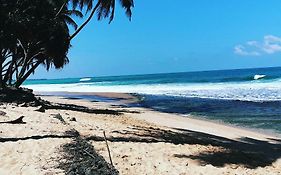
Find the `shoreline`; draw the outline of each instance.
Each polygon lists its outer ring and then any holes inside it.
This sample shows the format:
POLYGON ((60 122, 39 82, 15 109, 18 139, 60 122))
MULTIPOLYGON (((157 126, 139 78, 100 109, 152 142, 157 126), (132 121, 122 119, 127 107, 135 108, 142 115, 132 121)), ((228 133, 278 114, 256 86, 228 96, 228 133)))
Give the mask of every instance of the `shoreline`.
MULTIPOLYGON (((157 113, 154 115, 161 114, 166 114, 170 117, 177 118, 186 122, 205 123, 205 125, 210 124, 213 126, 223 126, 240 130, 252 133, 255 133, 270 137, 274 137, 281 138, 281 134, 273 130, 267 129, 255 128, 251 128, 243 126, 235 125, 236 124, 227 123, 221 120, 210 119, 197 116, 190 114, 184 115, 186 114, 174 113, 164 112, 140 106, 141 107, 135 107, 135 106, 132 108, 136 108, 143 109, 146 111, 151 111, 157 113)), ((97 99, 101 102, 108 103, 112 103, 118 105, 122 105, 137 104, 139 101, 138 97, 134 94, 127 93, 103 92, 74 92, 58 91, 56 92, 34 92, 35 94, 39 96, 44 95, 58 97, 62 97, 70 95, 78 96, 78 99, 81 100, 92 101, 89 99, 85 99, 79 95, 88 96, 92 96, 94 100, 95 98, 96 97, 107 98, 112 100, 108 101, 103 99, 97 99)), ((160 123, 154 122, 155 124, 159 124, 160 123)), ((130 108, 130 105, 126 107, 130 108)), ((149 122, 153 122, 152 120, 149 122)), ((166 127, 170 127, 169 125, 166 127)), ((168 120, 167 117, 166 120, 168 120)))

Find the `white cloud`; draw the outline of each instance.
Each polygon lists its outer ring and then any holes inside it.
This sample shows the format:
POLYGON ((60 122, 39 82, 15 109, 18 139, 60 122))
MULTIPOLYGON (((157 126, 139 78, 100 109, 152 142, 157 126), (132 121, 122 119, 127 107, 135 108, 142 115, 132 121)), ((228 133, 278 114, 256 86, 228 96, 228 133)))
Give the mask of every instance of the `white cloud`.
POLYGON ((236 54, 246 56, 258 56, 261 54, 259 52, 253 51, 246 51, 246 48, 242 45, 237 45, 236 47, 235 45, 234 51, 236 54))
POLYGON ((281 38, 276 36, 270 35, 265 35, 262 41, 249 41, 247 42, 243 45, 236 45, 234 48, 234 53, 239 55, 246 56, 258 56, 266 54, 273 54, 279 52, 281 52, 281 38))

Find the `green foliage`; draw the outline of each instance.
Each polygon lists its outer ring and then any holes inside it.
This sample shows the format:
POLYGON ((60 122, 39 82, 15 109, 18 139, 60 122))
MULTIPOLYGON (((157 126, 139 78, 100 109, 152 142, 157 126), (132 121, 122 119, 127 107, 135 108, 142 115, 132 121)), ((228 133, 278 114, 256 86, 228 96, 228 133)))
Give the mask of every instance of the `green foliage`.
MULTIPOLYGON (((0 83, 0 87, 7 85, 19 86, 27 79, 30 74, 34 72, 39 65, 44 65, 48 71, 52 67, 59 69, 69 62, 67 55, 70 45, 71 39, 78 34, 81 30, 90 20, 95 12, 99 20, 105 18, 110 18, 111 22, 114 16, 115 0, 98 0, 93 9, 95 1, 91 0, 0 0, 0 83), (92 13, 85 23, 78 27, 77 23, 73 20, 73 16, 82 18, 83 14, 80 12, 85 8, 92 13), (69 27, 73 27, 75 31, 73 35, 70 35, 69 27)), ((131 17, 131 9, 133 6, 133 0, 120 0, 120 3, 125 10, 128 17, 131 17)))

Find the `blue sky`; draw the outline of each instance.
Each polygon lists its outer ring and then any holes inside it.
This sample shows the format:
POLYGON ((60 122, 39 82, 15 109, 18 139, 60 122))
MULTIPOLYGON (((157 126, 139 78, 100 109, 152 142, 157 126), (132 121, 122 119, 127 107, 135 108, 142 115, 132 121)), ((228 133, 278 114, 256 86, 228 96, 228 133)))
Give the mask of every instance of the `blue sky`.
POLYGON ((51 69, 48 73, 41 67, 32 78, 58 78, 115 75, 143 74, 172 72, 179 72, 224 69, 281 66, 281 1, 279 0, 200 0, 177 0, 173 1, 163 0, 158 0, 154 1, 148 0, 135 0, 135 7, 133 10, 133 17, 131 22, 126 18, 122 9, 117 9, 116 15, 114 21, 109 25, 107 20, 99 22, 95 18, 72 42, 73 46, 69 53, 70 62, 63 70, 57 70, 51 69))

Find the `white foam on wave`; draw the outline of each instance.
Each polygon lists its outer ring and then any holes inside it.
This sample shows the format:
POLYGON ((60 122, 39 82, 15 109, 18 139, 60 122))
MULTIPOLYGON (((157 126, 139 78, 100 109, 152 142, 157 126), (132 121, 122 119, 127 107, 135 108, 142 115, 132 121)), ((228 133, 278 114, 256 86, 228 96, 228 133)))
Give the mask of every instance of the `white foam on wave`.
POLYGON ((120 85, 104 86, 99 84, 93 83, 87 83, 65 84, 33 85, 26 85, 25 87, 33 89, 35 91, 50 92, 54 91, 77 92, 102 92, 137 93, 141 94, 162 95, 190 97, 208 98, 223 99, 239 100, 248 101, 272 101, 281 100, 281 81, 278 80, 273 82, 262 82, 226 83, 212 83, 190 84, 153 84, 125 85, 120 85))
POLYGON ((263 78, 267 76, 265 75, 255 75, 254 78, 254 80, 258 80, 263 78))
POLYGON ((90 78, 82 78, 81 77, 80 82, 90 81, 92 79, 90 78))

